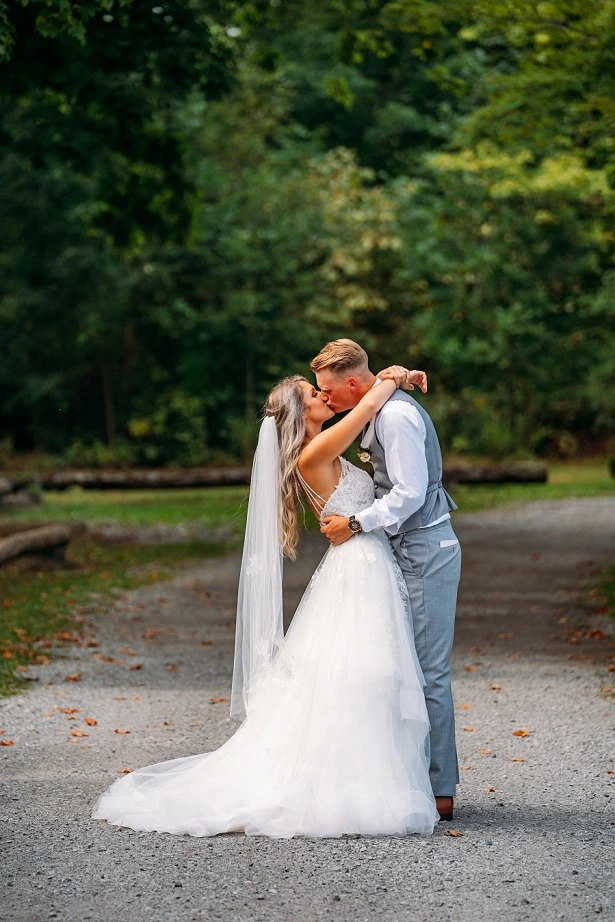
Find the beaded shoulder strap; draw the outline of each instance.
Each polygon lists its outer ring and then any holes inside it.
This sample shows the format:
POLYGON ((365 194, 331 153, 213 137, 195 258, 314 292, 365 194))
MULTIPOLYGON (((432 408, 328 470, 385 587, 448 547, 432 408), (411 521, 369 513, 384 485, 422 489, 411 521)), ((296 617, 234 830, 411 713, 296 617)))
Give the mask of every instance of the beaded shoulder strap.
POLYGON ((326 501, 317 493, 309 485, 302 476, 296 467, 296 473, 307 497, 317 509, 319 514, 322 513, 327 501, 326 501))

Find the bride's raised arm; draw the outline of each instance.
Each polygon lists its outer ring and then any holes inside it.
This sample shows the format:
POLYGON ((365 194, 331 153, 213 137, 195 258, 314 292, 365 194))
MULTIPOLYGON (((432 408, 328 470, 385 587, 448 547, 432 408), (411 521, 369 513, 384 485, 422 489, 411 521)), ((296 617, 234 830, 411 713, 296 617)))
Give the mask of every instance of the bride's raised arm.
POLYGON ((334 459, 344 452, 361 432, 363 428, 394 392, 405 381, 405 374, 391 374, 391 377, 374 385, 363 397, 357 405, 341 420, 315 436, 301 454, 301 469, 308 472, 311 466, 319 466, 334 459))

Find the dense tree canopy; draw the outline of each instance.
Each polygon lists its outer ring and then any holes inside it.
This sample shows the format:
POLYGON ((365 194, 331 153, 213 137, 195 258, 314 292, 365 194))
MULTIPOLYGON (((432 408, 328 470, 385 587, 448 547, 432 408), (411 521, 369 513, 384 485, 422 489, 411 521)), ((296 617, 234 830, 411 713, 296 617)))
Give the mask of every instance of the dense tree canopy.
POLYGON ((157 7, 140 0, 20 0, 0 6, 0 226, 0 341, 0 439, 86 463, 193 463, 250 452, 258 406, 274 380, 291 371, 307 371, 308 360, 327 338, 346 334, 364 343, 377 362, 395 360, 425 366, 432 373, 431 407, 448 450, 498 455, 554 450, 567 453, 607 442, 614 418, 615 0, 531 2, 329 0, 325 2, 162 0, 157 7))

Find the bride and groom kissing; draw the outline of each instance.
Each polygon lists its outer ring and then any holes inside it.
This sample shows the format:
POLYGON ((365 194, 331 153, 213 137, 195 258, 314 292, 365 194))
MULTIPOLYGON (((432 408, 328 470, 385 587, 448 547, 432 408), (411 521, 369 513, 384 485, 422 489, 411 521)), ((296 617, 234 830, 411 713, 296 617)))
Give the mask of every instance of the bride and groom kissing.
POLYGON ((268 396, 253 465, 238 598, 231 714, 243 722, 218 750, 180 757, 140 768, 116 780, 98 799, 91 817, 135 829, 204 836, 230 832, 279 837, 430 834, 439 820, 452 819, 458 771, 449 665, 462 552, 449 520, 455 505, 442 484, 442 459, 436 431, 427 412, 406 392, 416 384, 426 391, 426 375, 396 365, 372 375, 365 350, 348 338, 328 343, 311 363, 319 389, 298 374, 277 383, 268 396), (295 558, 299 534, 298 511, 303 498, 317 518, 330 544, 309 583, 285 636, 282 625, 282 558, 295 558), (360 435, 360 459, 372 463, 373 477, 342 456, 360 435), (324 429, 324 422, 347 410, 340 420, 324 429))

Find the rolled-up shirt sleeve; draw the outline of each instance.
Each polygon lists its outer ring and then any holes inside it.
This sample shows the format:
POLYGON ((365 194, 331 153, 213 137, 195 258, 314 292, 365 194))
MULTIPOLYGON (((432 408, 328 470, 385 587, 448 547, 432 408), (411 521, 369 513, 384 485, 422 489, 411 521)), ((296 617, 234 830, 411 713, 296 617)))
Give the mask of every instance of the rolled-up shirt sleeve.
POLYGON ((395 401, 385 405, 376 421, 377 433, 385 452, 387 470, 392 486, 391 491, 378 499, 368 508, 355 514, 365 533, 382 526, 391 536, 397 534, 402 523, 425 503, 428 481, 428 474, 425 447, 425 425, 416 408, 405 402, 395 401))

